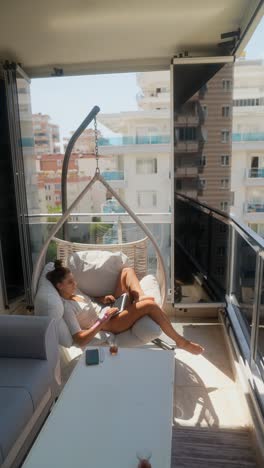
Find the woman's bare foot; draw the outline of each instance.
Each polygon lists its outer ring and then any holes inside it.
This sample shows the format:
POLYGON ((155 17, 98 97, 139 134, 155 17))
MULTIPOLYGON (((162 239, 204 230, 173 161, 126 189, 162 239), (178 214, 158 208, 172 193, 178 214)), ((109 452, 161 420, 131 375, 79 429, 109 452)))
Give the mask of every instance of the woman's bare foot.
POLYGON ((182 340, 179 340, 177 344, 176 342, 178 348, 183 349, 191 353, 191 354, 198 355, 203 353, 204 352, 204 348, 198 344, 185 339, 186 338, 182 338, 182 340))

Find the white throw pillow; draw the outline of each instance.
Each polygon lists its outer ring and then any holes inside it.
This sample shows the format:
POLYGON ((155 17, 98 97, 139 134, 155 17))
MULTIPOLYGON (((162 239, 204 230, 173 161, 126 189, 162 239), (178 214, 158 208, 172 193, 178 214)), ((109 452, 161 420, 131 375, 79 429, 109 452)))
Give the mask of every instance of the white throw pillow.
POLYGON ((95 251, 88 251, 76 252, 69 257, 68 265, 74 276, 79 289, 89 296, 93 296, 96 297, 114 293, 118 277, 122 269, 128 265, 128 257, 121 252, 95 251))
POLYGON ((64 311, 64 307, 62 299, 56 289, 46 277, 46 274, 50 271, 54 269, 54 263, 50 262, 45 266, 43 270, 39 281, 37 293, 34 300, 34 307, 36 315, 42 315, 51 317, 55 318, 58 337, 59 343, 60 344, 66 347, 70 347, 72 344, 72 337, 66 324, 63 318, 64 311))

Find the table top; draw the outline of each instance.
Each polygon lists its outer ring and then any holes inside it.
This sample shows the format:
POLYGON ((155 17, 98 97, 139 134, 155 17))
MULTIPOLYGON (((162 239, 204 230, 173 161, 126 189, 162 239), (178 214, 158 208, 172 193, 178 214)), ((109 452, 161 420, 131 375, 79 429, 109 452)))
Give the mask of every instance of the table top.
POLYGON ((171 451, 174 371, 174 352, 157 349, 137 348, 132 349, 120 348, 116 356, 111 356, 108 348, 101 348, 104 358, 103 362, 93 366, 85 366, 85 352, 81 357, 24 463, 22 468, 45 468, 49 466, 59 468, 124 468, 134 468, 138 465, 136 453, 141 450, 147 450, 152 452, 151 462, 153 467, 171 468, 171 451))

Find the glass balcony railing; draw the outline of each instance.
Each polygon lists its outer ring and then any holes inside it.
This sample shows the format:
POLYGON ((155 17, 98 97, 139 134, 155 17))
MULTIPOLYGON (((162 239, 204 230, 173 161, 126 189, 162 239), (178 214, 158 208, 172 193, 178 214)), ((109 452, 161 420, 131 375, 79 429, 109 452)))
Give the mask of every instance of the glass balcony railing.
POLYGON ((259 168, 261 169, 256 168, 252 168, 248 170, 247 171, 247 176, 250 178, 264 178, 264 168, 259 168))
POLYGON ((144 135, 142 136, 125 136, 115 137, 103 138, 99 138, 98 142, 99 146, 122 146, 129 145, 152 144, 169 144, 170 142, 170 135, 144 135))
POLYGON ((233 133, 232 136, 232 140, 233 142, 250 141, 264 141, 264 133, 262 132, 256 132, 254 133, 233 133))
MULTIPOLYGON (((123 212, 117 213, 113 212, 85 213, 72 213, 72 219, 68 223, 68 232, 69 238, 72 242, 85 243, 89 249, 89 243, 96 244, 112 244, 130 242, 142 239, 146 236, 138 225, 132 220, 128 214, 123 212)), ((166 273, 168 280, 168 285, 171 280, 171 213, 137 213, 145 223, 154 236, 160 248, 166 267, 166 273), (155 215, 159 221, 162 218, 163 222, 152 222, 155 215)), ((32 215, 28 217, 31 245, 32 258, 34 264, 42 247, 62 213, 51 214, 43 213, 38 215, 32 215)), ((148 247, 148 272, 155 274, 156 270, 156 254, 150 241, 148 247)), ((56 257, 56 244, 51 242, 47 254, 46 261, 53 261, 56 257)), ((62 238, 62 231, 61 229, 55 237, 62 238)))
POLYGON ((124 172, 122 171, 104 171, 106 172, 102 172, 102 176, 106 179, 105 180, 111 181, 118 180, 124 180, 124 172))
MULTIPOLYGON (((225 316, 232 328, 233 334, 237 338, 243 358, 259 377, 264 381, 264 255, 264 240, 248 227, 233 220, 230 216, 197 201, 184 196, 177 192, 175 196, 175 231, 174 235, 175 261, 174 281, 175 285, 175 302, 178 307, 184 307, 184 303, 189 300, 191 290, 203 307, 209 298, 213 302, 223 301, 225 310, 225 316)), ((264 212, 264 206, 260 205, 264 212)))

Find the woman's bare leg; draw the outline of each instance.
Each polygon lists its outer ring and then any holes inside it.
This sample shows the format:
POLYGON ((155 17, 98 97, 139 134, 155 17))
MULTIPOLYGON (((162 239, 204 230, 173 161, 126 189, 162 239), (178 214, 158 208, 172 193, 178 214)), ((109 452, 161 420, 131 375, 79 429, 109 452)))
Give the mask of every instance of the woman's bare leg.
POLYGON ((175 331, 166 315, 157 304, 150 300, 144 300, 132 304, 125 310, 107 322, 102 329, 117 334, 127 330, 132 327, 135 322, 144 316, 148 315, 151 318, 159 325, 164 333, 169 337, 174 340, 177 346, 186 350, 193 354, 198 354, 202 353, 204 349, 198 344, 190 342, 180 335, 175 331))
POLYGON ((127 267, 122 270, 120 274, 116 285, 116 289, 114 295, 115 297, 119 297, 123 293, 128 292, 131 302, 141 300, 146 297, 140 285, 139 281, 133 268, 127 267))

